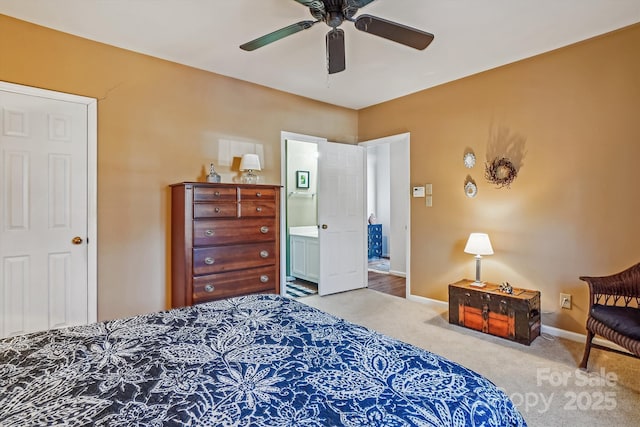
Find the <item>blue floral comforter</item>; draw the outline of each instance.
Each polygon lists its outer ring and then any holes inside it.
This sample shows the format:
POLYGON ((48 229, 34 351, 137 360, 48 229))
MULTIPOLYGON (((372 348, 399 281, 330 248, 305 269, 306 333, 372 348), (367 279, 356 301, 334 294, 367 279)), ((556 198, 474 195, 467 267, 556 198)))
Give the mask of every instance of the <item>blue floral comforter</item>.
POLYGON ((294 301, 275 295, 252 295, 124 319, 21 336, 0 340, 0 425, 4 427, 53 425, 140 426, 256 426, 261 427, 310 426, 524 426, 525 422, 510 400, 487 379, 449 360, 294 301))

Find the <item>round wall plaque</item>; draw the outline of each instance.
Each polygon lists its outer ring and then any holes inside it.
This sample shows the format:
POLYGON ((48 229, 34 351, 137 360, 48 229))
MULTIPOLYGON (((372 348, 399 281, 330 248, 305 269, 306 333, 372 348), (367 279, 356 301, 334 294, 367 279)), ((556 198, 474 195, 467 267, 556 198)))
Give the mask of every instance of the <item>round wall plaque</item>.
POLYGON ((466 168, 471 168, 475 165, 476 159, 474 154, 470 152, 469 152, 465 154, 463 158, 464 164, 466 168))

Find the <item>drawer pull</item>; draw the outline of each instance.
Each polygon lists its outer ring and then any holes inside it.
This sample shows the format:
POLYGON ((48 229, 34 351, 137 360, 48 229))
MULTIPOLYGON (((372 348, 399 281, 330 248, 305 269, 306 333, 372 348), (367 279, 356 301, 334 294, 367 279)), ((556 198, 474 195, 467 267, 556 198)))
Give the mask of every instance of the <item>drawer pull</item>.
POLYGON ((215 288, 212 284, 208 284, 204 286, 204 291, 208 293, 212 293, 215 289, 215 288))
POLYGON ((267 283, 269 281, 269 277, 266 275, 261 275, 260 277, 260 281, 263 283, 267 283))
POLYGON ((262 196, 261 192, 257 192, 256 195, 256 197, 261 197, 262 196))
POLYGON ((265 234, 269 232, 269 227, 265 226, 263 226, 260 228, 260 232, 263 234, 265 234))
POLYGON ((214 231, 210 229, 209 229, 205 231, 205 235, 208 236, 212 236, 214 235, 214 231))
POLYGON ((257 207, 256 210, 258 212, 262 212, 262 207, 257 207))
POLYGON ((269 256, 269 252, 266 250, 262 250, 260 253, 260 257, 263 258, 267 258, 269 256))
POLYGON ((213 265, 215 262, 215 260, 211 257, 206 257, 204 260, 205 264, 209 265, 213 265))
POLYGON ((221 196, 220 195, 220 193, 221 192, 218 191, 214 192, 214 196, 217 197, 221 196))
POLYGON ((219 213, 220 211, 220 209, 221 208, 217 207, 214 209, 215 213, 219 213))

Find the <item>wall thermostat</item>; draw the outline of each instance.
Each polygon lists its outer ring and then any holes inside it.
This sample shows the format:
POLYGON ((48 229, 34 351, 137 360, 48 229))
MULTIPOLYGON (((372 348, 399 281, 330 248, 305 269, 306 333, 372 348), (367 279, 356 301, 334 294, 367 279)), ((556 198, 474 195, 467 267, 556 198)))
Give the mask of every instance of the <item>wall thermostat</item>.
POLYGON ((425 197, 425 187, 421 186, 416 186, 418 187, 413 187, 413 191, 412 193, 414 198, 421 197, 425 197))

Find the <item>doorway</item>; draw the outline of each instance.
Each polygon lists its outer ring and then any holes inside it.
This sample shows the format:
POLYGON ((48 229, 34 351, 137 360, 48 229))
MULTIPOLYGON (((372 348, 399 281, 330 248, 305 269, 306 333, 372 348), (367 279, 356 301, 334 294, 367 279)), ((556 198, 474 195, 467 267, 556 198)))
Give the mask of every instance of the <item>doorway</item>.
POLYGON ((317 283, 317 291, 321 296, 366 287, 366 215, 365 155, 364 148, 357 145, 333 143, 321 138, 282 132, 281 141, 281 180, 286 195, 282 199, 282 235, 281 246, 284 250, 281 263, 283 292, 286 296, 287 283, 300 279, 317 283), (295 162, 296 153, 306 153, 307 159, 295 162), (311 212, 299 212, 301 206, 306 206, 311 212), (290 154, 289 143, 292 149, 290 154))
POLYGON ((404 297, 410 294, 410 282, 409 278, 410 264, 410 197, 409 193, 410 183, 410 162, 409 158, 410 146, 410 134, 406 133, 364 142, 360 144, 366 148, 367 154, 367 212, 369 216, 368 278, 369 288, 393 295, 404 297))
MULTIPOLYGON (((389 272, 383 277, 373 277, 371 272, 364 278, 366 286, 393 295, 405 297, 410 294, 410 252, 409 171, 410 163, 409 159, 410 139, 409 133, 358 143, 366 150, 384 146, 388 153, 386 160, 389 164, 388 169, 394 173, 387 173, 387 205, 391 206, 388 224, 389 236, 386 241, 389 258, 389 272)), ((281 267, 283 274, 282 283, 286 283, 286 279, 295 282, 296 277, 291 275, 291 240, 288 231, 287 212, 290 207, 304 204, 313 206, 316 211, 315 223, 307 221, 311 224, 294 224, 303 227, 301 231, 304 237, 307 230, 312 238, 316 237, 318 224, 317 212, 318 194, 313 184, 317 177, 311 180, 309 189, 299 189, 291 186, 290 181, 295 186, 295 177, 296 167, 288 168, 287 151, 287 140, 298 141, 316 146, 328 142, 323 138, 282 132, 281 142, 281 181, 285 187, 286 196, 282 198, 282 227, 283 232, 281 246, 284 250, 281 267), (287 204, 291 197, 294 201, 292 205, 287 204)), ((303 252, 317 262, 318 249, 307 241, 307 245, 303 252)), ((368 252, 366 235, 363 248, 365 272, 368 252)), ((369 211, 365 211, 361 220, 365 227, 369 211)), ((315 279, 320 274, 316 272, 312 277, 311 284, 315 287, 315 279)), ((368 193, 372 184, 366 184, 368 193)), ((282 286, 284 295, 287 287, 282 286)), ((305 266, 308 272, 314 270, 305 266)), ((318 165, 314 164, 307 167, 312 168, 318 165)), ((301 242, 298 247, 305 247, 301 242)), ((306 218, 311 215, 307 211, 306 218)))
POLYGON ((282 182, 285 188, 286 224, 284 228, 286 235, 286 271, 285 291, 288 296, 296 298, 311 295, 318 293, 318 284, 320 277, 320 260, 318 226, 318 149, 318 143, 300 140, 304 138, 290 138, 285 141, 286 164, 286 180, 282 182))

